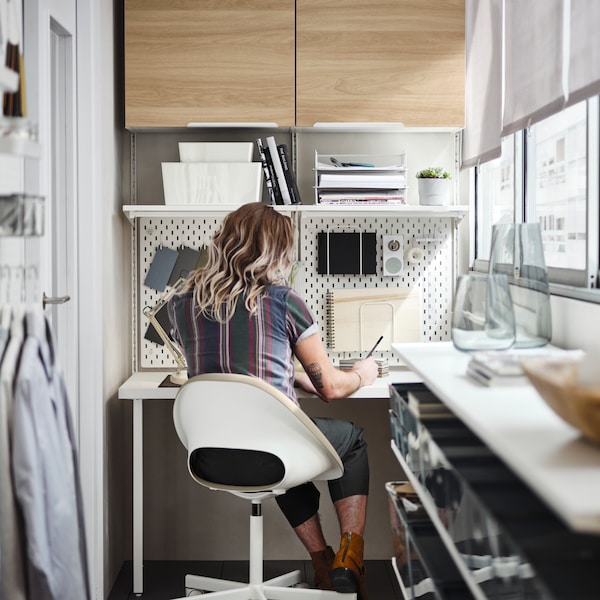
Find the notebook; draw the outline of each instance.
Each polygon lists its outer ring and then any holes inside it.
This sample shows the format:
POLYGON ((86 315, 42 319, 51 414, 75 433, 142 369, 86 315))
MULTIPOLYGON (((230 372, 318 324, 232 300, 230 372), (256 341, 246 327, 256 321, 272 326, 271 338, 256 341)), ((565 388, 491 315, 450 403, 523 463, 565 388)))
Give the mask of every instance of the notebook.
POLYGON ((327 327, 326 331, 328 348, 338 352, 369 351, 380 335, 383 339, 378 347, 378 351, 390 350, 392 343, 421 341, 421 305, 420 290, 415 287, 401 287, 397 288, 334 288, 328 291, 326 298, 327 327))

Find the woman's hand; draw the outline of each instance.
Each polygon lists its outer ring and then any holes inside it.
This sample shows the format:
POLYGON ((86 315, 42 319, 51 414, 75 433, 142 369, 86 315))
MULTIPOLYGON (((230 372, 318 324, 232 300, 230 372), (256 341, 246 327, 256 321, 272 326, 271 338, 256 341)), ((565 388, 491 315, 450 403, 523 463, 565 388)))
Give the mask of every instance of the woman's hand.
MULTIPOLYGON (((377 363, 373 357, 354 362, 352 371, 342 370, 334 366, 328 356, 324 345, 319 335, 315 333, 305 338, 295 345, 294 353, 302 365, 312 384, 311 393, 315 393, 326 402, 346 397, 356 392, 359 387, 372 384, 376 379, 378 372, 377 363)), ((303 377, 301 381, 297 380, 299 386, 306 390, 306 382, 303 377)))
POLYGON ((364 386, 373 384, 378 376, 378 365, 373 357, 355 361, 351 369, 359 374, 361 381, 361 387, 364 386))

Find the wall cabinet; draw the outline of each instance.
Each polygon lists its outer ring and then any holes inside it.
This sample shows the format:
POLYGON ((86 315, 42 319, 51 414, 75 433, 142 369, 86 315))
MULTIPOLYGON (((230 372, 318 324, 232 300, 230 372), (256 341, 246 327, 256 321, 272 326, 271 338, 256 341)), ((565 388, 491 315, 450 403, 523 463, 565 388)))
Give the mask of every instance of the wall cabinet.
POLYGON ((251 0, 243 2, 224 2, 216 0, 166 2, 159 0, 125 0, 125 124, 127 128, 150 127, 183 127, 192 122, 213 123, 249 122, 257 123, 274 122, 282 126, 294 125, 294 2, 290 0, 251 0))
POLYGON ((465 15, 464 0, 424 0, 417 2, 406 0, 365 2, 361 0, 297 0, 296 51, 296 122, 298 126, 312 125, 316 122, 401 122, 408 126, 464 126, 464 25, 465 15))
POLYGON ((130 129, 149 127, 181 127, 192 123, 275 123, 281 127, 312 126, 316 123, 401 122, 408 126, 463 126, 464 84, 464 0, 424 0, 418 3, 401 0, 392 3, 379 0, 367 3, 357 0, 261 0, 222 2, 217 0, 168 2, 156 0, 125 0, 125 124, 130 129))

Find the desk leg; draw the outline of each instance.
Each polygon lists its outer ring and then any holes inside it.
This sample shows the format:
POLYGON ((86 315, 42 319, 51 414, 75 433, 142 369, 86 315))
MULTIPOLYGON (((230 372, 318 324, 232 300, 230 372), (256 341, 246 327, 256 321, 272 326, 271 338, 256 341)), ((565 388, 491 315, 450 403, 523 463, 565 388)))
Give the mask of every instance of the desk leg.
POLYGON ((133 456, 133 593, 140 596, 143 592, 143 410, 143 399, 133 399, 133 456))

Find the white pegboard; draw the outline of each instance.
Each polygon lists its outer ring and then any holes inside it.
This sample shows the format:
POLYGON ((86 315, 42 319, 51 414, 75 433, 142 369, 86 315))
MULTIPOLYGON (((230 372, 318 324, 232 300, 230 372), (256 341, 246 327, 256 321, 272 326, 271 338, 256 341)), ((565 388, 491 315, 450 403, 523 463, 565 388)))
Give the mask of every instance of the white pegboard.
MULTIPOLYGON (((452 219, 419 217, 367 217, 361 216, 321 217, 313 215, 304 215, 300 225, 299 283, 295 286, 309 304, 324 333, 327 325, 326 292, 333 288, 371 288, 418 287, 421 293, 421 342, 449 340, 453 273, 452 219), (317 233, 328 230, 374 232, 377 236, 377 252, 376 275, 319 275, 317 271, 317 233), (403 271, 396 277, 383 276, 383 254, 382 235, 403 235, 404 249, 421 248, 424 256, 420 264, 405 264, 403 271)), ((359 358, 361 353, 339 353, 328 351, 335 364, 342 358, 359 358)), ((388 358, 390 365, 399 365, 400 360, 390 352, 376 352, 375 356, 388 358)))
POLYGON ((174 360, 166 349, 144 338, 149 322, 143 313, 145 307, 155 305, 163 293, 143 285, 157 249, 162 246, 174 249, 184 246, 199 250, 202 246, 206 246, 222 222, 223 216, 211 216, 202 217, 160 218, 150 217, 138 218, 138 259, 139 271, 138 282, 139 290, 138 294, 139 304, 137 308, 139 351, 139 368, 171 369, 177 367, 174 360))
MULTIPOLYGON (((298 274, 293 286, 306 300, 325 335, 326 327, 326 293, 331 288, 375 287, 379 288, 416 287, 420 289, 422 301, 421 320, 421 342, 449 340, 450 326, 450 313, 454 275, 453 264, 453 219, 432 217, 413 217, 379 216, 375 217, 353 216, 327 217, 306 213, 299 220, 298 274), (317 271, 317 234, 328 230, 373 232, 377 234, 377 266, 375 275, 319 275, 317 271), (417 265, 406 262, 402 273, 396 277, 383 276, 382 253, 382 235, 403 235, 404 249, 419 248, 423 254, 423 259, 417 265)), ((143 338, 149 321, 143 314, 144 307, 155 305, 162 293, 143 285, 156 251, 160 245, 174 249, 184 245, 196 249, 208 244, 224 217, 211 215, 204 217, 159 218, 145 217, 138 219, 138 267, 139 305, 136 310, 139 326, 139 367, 161 369, 175 368, 175 362, 164 348, 143 338)), ((360 353, 339 353, 328 351, 331 358, 336 365, 340 358, 358 358, 360 353)), ((388 358, 391 366, 401 363, 391 352, 376 352, 376 356, 388 358)))

